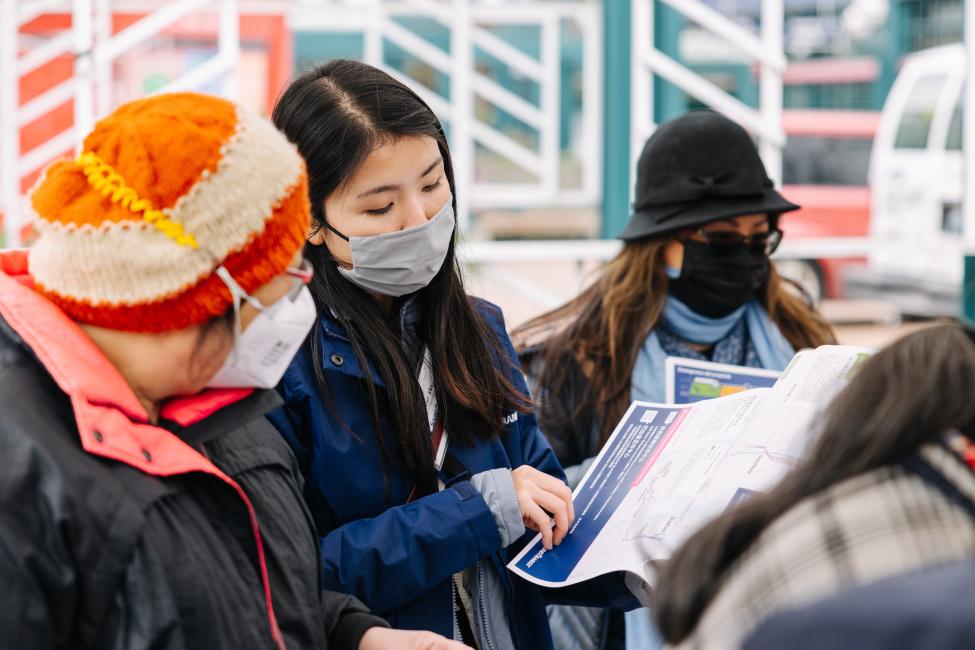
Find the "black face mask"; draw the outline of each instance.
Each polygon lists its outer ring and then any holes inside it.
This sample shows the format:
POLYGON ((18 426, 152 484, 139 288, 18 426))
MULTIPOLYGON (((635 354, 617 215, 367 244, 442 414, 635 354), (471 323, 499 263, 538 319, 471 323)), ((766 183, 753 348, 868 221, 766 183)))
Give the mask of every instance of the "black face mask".
POLYGON ((769 271, 769 259, 763 252, 755 252, 745 245, 717 250, 705 243, 687 240, 684 242, 684 257, 680 276, 670 281, 670 293, 696 313, 711 318, 720 318, 734 311, 755 297, 758 290, 767 283, 769 271))

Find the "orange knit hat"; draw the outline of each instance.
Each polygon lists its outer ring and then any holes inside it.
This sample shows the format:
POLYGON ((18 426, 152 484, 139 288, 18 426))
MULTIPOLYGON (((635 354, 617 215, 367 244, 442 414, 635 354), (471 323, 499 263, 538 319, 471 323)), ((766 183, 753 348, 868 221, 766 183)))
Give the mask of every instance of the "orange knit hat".
POLYGON ((229 290, 213 272, 221 263, 246 292, 251 292, 284 271, 306 238, 310 217, 305 168, 299 153, 270 123, 225 100, 193 93, 159 95, 125 104, 95 126, 77 160, 52 163, 30 198, 39 218, 39 237, 29 254, 29 270, 37 288, 76 321, 118 330, 156 332, 180 329, 224 314, 233 303, 229 290))

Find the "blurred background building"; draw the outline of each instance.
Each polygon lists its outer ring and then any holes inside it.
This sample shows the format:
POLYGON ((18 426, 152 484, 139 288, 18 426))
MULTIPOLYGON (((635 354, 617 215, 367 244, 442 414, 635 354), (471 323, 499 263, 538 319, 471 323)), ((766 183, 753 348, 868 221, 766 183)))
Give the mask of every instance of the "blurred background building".
POLYGON ((579 288, 587 271, 615 252, 613 238, 628 218, 633 161, 654 125, 694 108, 713 107, 742 122, 756 137, 771 173, 804 210, 787 218, 780 264, 817 298, 909 298, 887 311, 872 303, 870 318, 957 312, 966 248, 975 231, 961 205, 962 91, 964 72, 917 76, 894 108, 887 102, 896 81, 918 52, 949 52, 943 70, 964 68, 963 50, 937 47, 961 42, 965 11, 961 0, 299 0, 142 0, 0 0, 0 200, 7 246, 31 240, 30 210, 23 198, 49 160, 71 153, 95 119, 120 103, 152 92, 190 88, 231 96, 265 116, 292 73, 333 57, 357 58, 381 66, 419 90, 445 122, 459 174, 461 210, 471 274, 487 293, 505 297, 523 317, 555 304, 579 288), (902 181, 878 181, 877 174, 897 175, 898 150, 936 156, 907 162, 911 169, 926 167, 958 182, 934 197, 926 180, 913 196, 902 181), (929 262, 904 269, 896 239, 930 243, 929 262), (895 212, 905 206, 925 216, 926 229, 907 230, 895 212), (894 200, 878 191, 900 191, 894 200))

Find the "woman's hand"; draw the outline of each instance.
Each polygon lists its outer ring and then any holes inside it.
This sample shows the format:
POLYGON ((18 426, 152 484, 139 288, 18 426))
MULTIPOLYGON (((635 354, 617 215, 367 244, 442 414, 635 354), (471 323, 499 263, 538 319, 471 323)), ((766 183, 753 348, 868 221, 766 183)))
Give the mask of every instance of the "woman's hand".
POLYGON ((574 518, 571 490, 563 482, 528 465, 522 465, 512 471, 512 478, 525 527, 542 533, 544 547, 549 550, 563 541, 574 518), (554 530, 552 524, 554 518, 554 530))
POLYGON ((467 646, 445 638, 433 632, 419 631, 396 630, 378 627, 372 627, 364 634, 359 645, 359 650, 470 650, 467 646))

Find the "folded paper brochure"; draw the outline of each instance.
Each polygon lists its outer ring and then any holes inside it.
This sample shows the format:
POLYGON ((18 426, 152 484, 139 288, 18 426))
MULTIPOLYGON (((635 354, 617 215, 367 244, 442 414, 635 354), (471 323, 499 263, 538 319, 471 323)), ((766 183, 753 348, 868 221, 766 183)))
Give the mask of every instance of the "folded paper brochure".
POLYGON ((562 544, 546 552, 538 535, 509 565, 509 569, 532 582, 549 587, 566 586, 611 572, 628 570, 654 585, 653 561, 666 559, 683 540, 714 516, 755 493, 769 489, 797 464, 817 432, 822 411, 874 351, 852 346, 826 346, 798 353, 771 388, 759 388, 691 404, 633 403, 574 492, 575 520, 562 544))

